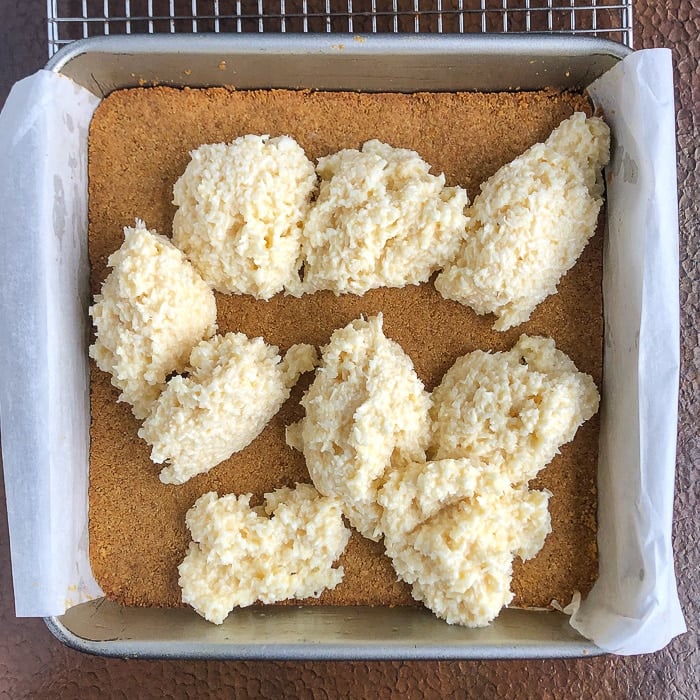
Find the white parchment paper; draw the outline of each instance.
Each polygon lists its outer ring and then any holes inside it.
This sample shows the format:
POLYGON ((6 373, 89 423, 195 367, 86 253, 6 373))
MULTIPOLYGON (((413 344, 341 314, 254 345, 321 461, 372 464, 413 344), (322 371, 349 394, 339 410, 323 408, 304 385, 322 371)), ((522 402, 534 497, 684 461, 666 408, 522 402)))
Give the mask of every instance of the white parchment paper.
POLYGON ((88 263, 87 258, 87 139, 89 122, 99 99, 67 79, 44 70, 15 85, 0 116, 0 175, 2 255, 0 261, 0 422, 16 612, 20 616, 43 616, 59 614, 72 605, 102 594, 92 576, 87 554, 87 477, 89 416, 87 346, 88 263))
MULTIPOLYGON (((87 127, 99 99, 64 78, 42 70, 16 85, 0 117, 0 193, 8 206, 0 223, 5 248, 0 263, 0 417, 17 615, 24 616, 60 615, 70 606, 101 594, 92 576, 87 556, 87 479, 89 416, 87 356, 87 127)), ((674 111, 670 52, 655 49, 630 55, 589 89, 613 129, 614 153, 608 172, 608 226, 604 276, 606 327, 599 489, 600 577, 589 596, 572 615, 571 624, 603 649, 621 654, 657 651, 685 629, 676 590, 671 543, 679 357, 678 254, 674 111)))
POLYGON ((570 619, 573 626, 605 650, 628 655, 656 651, 686 629, 677 594, 671 541, 676 443, 679 364, 678 223, 676 180, 675 119, 671 51, 658 49, 634 53, 588 87, 594 102, 602 109, 613 133, 613 154, 607 173, 607 223, 603 286, 605 315, 604 378, 598 484, 600 575, 591 593, 570 619))

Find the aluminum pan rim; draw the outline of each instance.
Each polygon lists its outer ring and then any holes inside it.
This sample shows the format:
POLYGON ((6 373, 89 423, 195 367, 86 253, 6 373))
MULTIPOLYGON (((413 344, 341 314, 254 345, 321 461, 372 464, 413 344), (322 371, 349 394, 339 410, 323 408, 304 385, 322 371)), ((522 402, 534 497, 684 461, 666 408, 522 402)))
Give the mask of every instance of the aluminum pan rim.
POLYGON ((547 57, 607 55, 620 59, 633 52, 630 48, 611 40, 582 36, 564 36, 534 33, 526 35, 492 34, 432 35, 410 34, 301 34, 297 35, 249 34, 206 34, 101 36, 78 40, 64 47, 47 62, 45 69, 60 73, 65 65, 78 56, 87 53, 133 53, 152 54, 185 52, 205 55, 233 51, 241 54, 294 55, 317 54, 337 54, 339 45, 345 40, 342 51, 347 55, 382 55, 388 53, 398 55, 465 54, 493 55, 530 53, 535 50, 541 55, 547 57))

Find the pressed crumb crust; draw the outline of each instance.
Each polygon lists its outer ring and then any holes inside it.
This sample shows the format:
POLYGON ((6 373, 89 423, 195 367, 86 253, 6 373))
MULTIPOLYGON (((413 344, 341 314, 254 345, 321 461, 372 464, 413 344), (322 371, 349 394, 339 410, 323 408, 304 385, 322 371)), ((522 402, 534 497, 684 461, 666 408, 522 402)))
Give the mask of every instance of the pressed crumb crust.
MULTIPOLYGON (((141 217, 149 228, 170 236, 173 215, 172 186, 188 164, 189 151, 204 143, 227 141, 246 134, 289 135, 296 139, 312 159, 377 138, 394 146, 414 149, 452 184, 466 187, 471 202, 484 180, 531 145, 546 138, 553 128, 575 111, 592 112, 588 100, 581 94, 544 91, 533 93, 461 93, 369 94, 296 91, 234 91, 221 88, 194 90, 157 87, 117 91, 102 102, 91 124, 89 146, 89 246, 92 294, 97 293, 107 273, 106 259, 123 241, 123 228, 141 217)), ((309 480, 302 455, 286 446, 284 428, 304 415, 298 403, 311 378, 303 378, 277 416, 249 446, 212 470, 180 486, 162 484, 157 477, 161 467, 149 461, 150 447, 136 436, 139 425, 126 403, 117 403, 118 389, 91 363, 90 556, 94 575, 108 597, 133 606, 180 606, 177 568, 189 543, 184 514, 203 492, 254 493, 253 504, 261 503, 263 493, 309 480)), ((528 322, 502 333, 491 330, 494 316, 481 316, 455 302, 440 298, 431 283, 399 289, 377 289, 361 297, 320 292, 299 299, 277 295, 268 301, 217 294, 219 332, 239 331, 279 346, 282 353, 295 343, 327 344, 332 331, 360 316, 383 312, 385 334, 402 345, 429 391, 459 356, 476 349, 509 350, 522 334, 551 336, 582 372, 591 374, 600 389, 602 376, 602 232, 598 232, 554 294, 539 305, 528 322)), ((596 523, 596 480, 599 422, 595 415, 532 482, 531 488, 549 488, 552 530, 538 556, 526 563, 515 560, 513 586, 516 607, 547 607, 553 599, 568 604, 575 589, 586 595, 597 576, 596 523)), ((340 561, 346 570, 342 584, 308 604, 353 605, 415 605, 408 586, 398 581, 382 546, 354 534, 340 561)))

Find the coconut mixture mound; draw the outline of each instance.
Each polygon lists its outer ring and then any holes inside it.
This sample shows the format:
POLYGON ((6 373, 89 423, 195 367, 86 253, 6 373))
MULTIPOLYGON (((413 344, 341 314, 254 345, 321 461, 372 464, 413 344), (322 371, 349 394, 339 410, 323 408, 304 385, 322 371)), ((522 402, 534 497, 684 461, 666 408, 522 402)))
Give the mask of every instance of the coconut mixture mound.
POLYGON ((295 489, 281 488, 265 495, 265 505, 255 508, 250 507, 251 494, 218 496, 211 491, 200 497, 186 515, 186 522, 192 537, 188 552, 178 568, 182 599, 209 621, 221 624, 233 608, 248 606, 257 601, 272 603, 291 598, 318 597, 323 590, 335 588, 343 578, 343 567, 332 566, 345 549, 351 532, 344 524, 339 501, 322 496, 309 484, 297 484, 295 489))
POLYGON ((579 427, 598 411, 599 395, 595 383, 589 375, 579 372, 569 357, 556 348, 552 339, 522 335, 510 352, 490 353, 478 350, 457 359, 432 394, 432 437, 429 453, 436 459, 468 457, 482 460, 497 467, 510 483, 523 483, 534 477, 557 453, 560 446, 572 440, 579 427))
POLYGON ((299 282, 298 269, 300 265, 301 230, 316 183, 315 168, 302 149, 292 138, 245 135, 230 143, 206 144, 192 151, 190 164, 174 186, 173 203, 178 207, 173 222, 173 241, 185 253, 208 283, 219 292, 249 294, 258 299, 268 299, 289 286, 297 286, 299 282))
POLYGON ((282 361, 277 347, 266 344, 262 338, 250 338, 240 333, 229 333, 200 343, 194 348, 189 359, 188 376, 178 375, 171 378, 138 432, 139 436, 152 446, 151 458, 154 463, 168 462, 159 475, 162 483, 181 484, 196 475, 206 472, 249 444, 259 434, 288 398, 292 387, 302 373, 312 370, 316 361, 316 349, 308 345, 292 346, 282 361))
POLYGON ((136 227, 124 227, 124 240, 120 248, 109 257, 108 264, 112 269, 89 311, 96 330, 95 342, 88 350, 100 369, 112 375, 112 384, 121 391, 119 399, 131 404, 134 415, 140 419, 146 417, 165 385, 167 374, 184 369, 193 347, 200 341, 213 335, 216 329, 217 309, 213 293, 182 253, 167 238, 147 229, 142 221, 137 220, 136 227))
POLYGON ((319 196, 309 212, 303 228, 302 252, 304 264, 303 282, 297 293, 331 290, 337 294, 351 293, 360 295, 376 287, 400 287, 424 282, 454 256, 462 240, 467 220, 464 213, 468 195, 462 187, 445 187, 445 176, 430 174, 430 166, 414 151, 396 148, 375 139, 365 143, 360 150, 346 149, 319 159, 317 169, 320 180, 319 196))
POLYGON ((538 143, 499 170, 483 184, 467 213, 469 218, 465 238, 456 256, 436 279, 435 286, 441 295, 469 306, 479 314, 494 313, 497 318, 493 328, 501 332, 526 321, 536 306, 549 295, 554 293, 561 277, 572 267, 595 232, 604 190, 602 170, 610 156, 610 131, 602 120, 579 112, 560 124, 544 143, 538 143))
POLYGON ((487 626, 514 597, 510 589, 513 557, 518 556, 524 560, 531 558, 541 549, 551 528, 548 504, 550 493, 510 487, 505 490, 485 490, 446 507, 411 531, 397 538, 385 537, 385 544, 397 574, 412 586, 412 595, 447 623, 473 627, 487 626))
POLYGON ((367 320, 359 319, 334 332, 327 346, 323 347, 321 361, 312 384, 302 401, 307 416, 288 430, 288 442, 303 451, 309 473, 317 489, 323 494, 340 498, 350 523, 366 537, 377 541, 381 536, 377 490, 390 464, 415 459, 423 459, 429 438, 429 396, 416 374, 410 359, 398 344, 384 336, 382 329, 382 314, 367 320))

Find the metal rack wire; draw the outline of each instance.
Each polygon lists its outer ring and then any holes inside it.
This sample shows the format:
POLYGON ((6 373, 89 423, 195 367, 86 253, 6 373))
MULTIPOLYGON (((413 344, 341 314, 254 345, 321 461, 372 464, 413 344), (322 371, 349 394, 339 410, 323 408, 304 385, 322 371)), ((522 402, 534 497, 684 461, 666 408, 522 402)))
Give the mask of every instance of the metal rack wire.
POLYGON ((100 35, 161 33, 324 32, 375 33, 382 32, 436 33, 533 32, 586 34, 615 40, 632 47, 632 0, 47 0, 48 32, 48 48, 50 57, 62 46, 77 39, 100 35))

